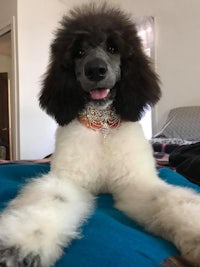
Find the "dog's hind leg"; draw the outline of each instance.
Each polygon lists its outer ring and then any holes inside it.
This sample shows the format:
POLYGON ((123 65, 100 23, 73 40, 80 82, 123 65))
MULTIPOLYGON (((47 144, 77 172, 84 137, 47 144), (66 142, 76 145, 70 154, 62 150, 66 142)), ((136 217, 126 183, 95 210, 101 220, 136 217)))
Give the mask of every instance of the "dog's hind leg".
POLYGON ((57 177, 50 173, 42 177, 35 179, 25 186, 17 198, 11 201, 7 209, 1 214, 0 221, 0 266, 12 267, 21 266, 48 267, 53 266, 56 260, 60 257, 63 247, 68 245, 72 239, 79 237, 78 228, 84 220, 88 217, 92 210, 93 204, 93 198, 91 194, 71 181, 67 179, 57 177))
POLYGON ((128 184, 123 187, 117 192, 115 192, 114 197, 116 201, 116 207, 138 222, 145 227, 145 229, 154 234, 162 237, 174 243, 184 256, 194 264, 200 267, 200 196, 196 193, 189 189, 169 185, 163 181, 156 177, 145 184, 140 183, 138 178, 138 183, 128 184))

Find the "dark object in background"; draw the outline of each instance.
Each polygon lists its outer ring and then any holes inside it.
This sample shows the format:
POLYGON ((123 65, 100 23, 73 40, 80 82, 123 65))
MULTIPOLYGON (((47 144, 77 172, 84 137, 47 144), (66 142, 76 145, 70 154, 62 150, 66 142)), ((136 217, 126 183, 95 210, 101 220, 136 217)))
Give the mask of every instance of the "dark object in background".
POLYGON ((200 185, 200 142, 197 143, 188 145, 186 145, 180 146, 180 147, 176 149, 170 154, 169 159, 169 165, 176 168, 176 171, 184 176, 189 180, 194 183, 200 185))

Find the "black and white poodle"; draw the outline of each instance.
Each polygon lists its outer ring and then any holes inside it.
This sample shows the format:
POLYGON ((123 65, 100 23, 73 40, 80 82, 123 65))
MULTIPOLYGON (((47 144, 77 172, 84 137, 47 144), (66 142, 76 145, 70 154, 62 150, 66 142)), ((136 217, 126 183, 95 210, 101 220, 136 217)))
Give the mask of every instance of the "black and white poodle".
POLYGON ((79 235, 78 229, 82 222, 92 213, 95 195, 106 191, 113 195, 116 207, 145 227, 149 232, 163 237, 173 242, 187 259, 196 264, 200 264, 200 197, 189 189, 171 186, 158 178, 150 144, 145 140, 143 132, 138 121, 147 107, 155 104, 160 96, 159 81, 141 47, 141 43, 137 35, 136 30, 131 18, 118 9, 103 4, 99 6, 91 5, 72 10, 70 14, 64 17, 52 43, 50 63, 43 84, 39 100, 41 107, 57 121, 59 125, 56 138, 56 147, 51 166, 51 170, 48 174, 31 181, 9 205, 2 214, 0 220, 0 266, 9 267, 23 266, 46 267, 53 266, 57 259, 61 256, 63 247, 68 246, 71 240, 79 235))

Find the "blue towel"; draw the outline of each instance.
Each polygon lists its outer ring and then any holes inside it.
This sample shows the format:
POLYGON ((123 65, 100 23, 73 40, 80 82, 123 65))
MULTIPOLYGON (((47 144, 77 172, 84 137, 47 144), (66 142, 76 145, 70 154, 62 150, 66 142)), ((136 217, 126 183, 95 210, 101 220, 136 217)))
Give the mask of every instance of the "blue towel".
MULTIPOLYGON (((105 194, 97 197, 97 206, 94 212, 85 224, 81 227, 82 238, 77 240, 72 241, 71 246, 65 249, 62 258, 57 262, 56 267, 139 267, 156 267, 165 259, 173 255, 179 254, 176 248, 169 242, 161 238, 152 235, 144 231, 143 228, 120 212, 113 207, 113 200, 111 195, 105 194)), ((35 177, 49 171, 49 165, 43 164, 11 164, 0 166, 0 209, 4 208, 7 202, 11 199, 15 197, 18 191, 30 177, 35 177)), ((166 181, 171 184, 189 187, 199 191, 199 187, 189 182, 182 176, 167 168, 159 169, 159 176, 166 181)))

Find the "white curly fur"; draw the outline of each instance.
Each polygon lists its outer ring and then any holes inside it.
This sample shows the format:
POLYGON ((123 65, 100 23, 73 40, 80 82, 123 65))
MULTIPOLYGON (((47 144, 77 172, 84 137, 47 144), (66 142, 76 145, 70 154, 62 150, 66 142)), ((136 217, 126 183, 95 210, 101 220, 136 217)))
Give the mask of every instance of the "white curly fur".
POLYGON ((68 245, 72 239, 79 236, 78 228, 89 215, 93 209, 94 195, 103 192, 109 192, 113 194, 116 207, 141 224, 152 233, 163 237, 173 242, 189 260, 198 265, 200 261, 200 214, 200 197, 189 189, 172 186, 159 179, 157 175, 153 157, 151 147, 145 139, 139 123, 124 122, 119 128, 112 130, 105 140, 100 132, 93 131, 85 127, 76 120, 67 126, 59 128, 57 132, 56 150, 54 156, 50 173, 39 178, 33 180, 24 188, 19 196, 10 203, 8 208, 2 213, 0 221, 0 239, 5 248, 15 246, 20 249, 20 257, 24 257, 29 254, 40 255, 42 267, 52 266, 62 253, 62 248, 68 245))

